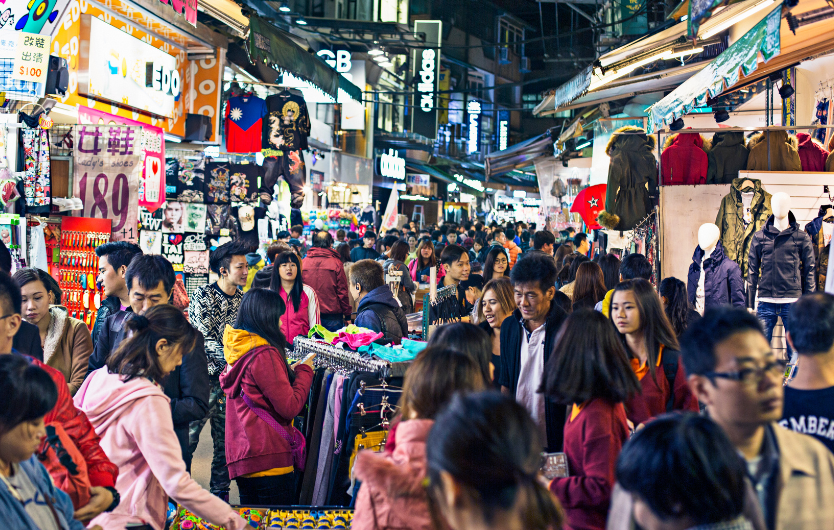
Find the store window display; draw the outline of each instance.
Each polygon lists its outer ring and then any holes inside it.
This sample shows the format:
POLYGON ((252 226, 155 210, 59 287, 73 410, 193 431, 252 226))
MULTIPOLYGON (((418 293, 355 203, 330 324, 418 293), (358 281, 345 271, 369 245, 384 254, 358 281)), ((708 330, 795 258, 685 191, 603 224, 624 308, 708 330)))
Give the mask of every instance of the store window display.
POLYGON ((707 184, 731 184, 733 180, 738 177, 739 171, 746 169, 749 153, 743 132, 725 132, 714 135, 712 145, 707 154, 708 158, 707 184))
POLYGON ((799 144, 796 136, 790 135, 785 131, 776 130, 757 134, 751 137, 748 143, 749 154, 747 166, 747 171, 802 171, 802 166, 798 150, 799 144))
POLYGON ((708 157, 706 152, 709 148, 710 141, 699 134, 693 133, 681 133, 671 135, 666 139, 661 155, 661 181, 664 185, 701 184, 706 183, 708 168, 708 157))
POLYGON ((790 210, 791 197, 784 192, 775 193, 772 200, 773 214, 768 220, 764 228, 756 233, 751 244, 748 262, 748 280, 750 284, 750 298, 751 304, 758 298, 757 314, 762 321, 768 341, 772 340, 773 330, 779 316, 785 325, 791 306, 802 294, 815 291, 815 264, 813 247, 810 236, 800 229, 794 215, 790 210))
POLYGON ((762 229, 772 213, 771 208, 771 195, 763 189, 760 179, 736 178, 732 182, 731 192, 723 198, 715 222, 720 231, 720 240, 724 249, 726 257, 736 262, 746 279, 748 269, 747 264, 751 242, 755 233, 762 229))
POLYGON ((746 306, 746 301, 744 291, 744 281, 738 264, 726 257, 723 247, 720 241, 720 229, 714 224, 708 223, 703 225, 699 228, 698 237, 699 244, 693 255, 693 262, 690 266, 688 275, 687 290, 689 301, 702 316, 706 309, 723 305, 731 305, 742 308, 746 306))
POLYGON ((627 126, 618 129, 613 133, 606 148, 606 154, 611 158, 610 163, 604 210, 599 216, 600 224, 612 230, 631 230, 644 219, 652 209, 651 197, 657 194, 657 164, 653 151, 655 147, 654 137, 647 135, 643 128, 627 126))

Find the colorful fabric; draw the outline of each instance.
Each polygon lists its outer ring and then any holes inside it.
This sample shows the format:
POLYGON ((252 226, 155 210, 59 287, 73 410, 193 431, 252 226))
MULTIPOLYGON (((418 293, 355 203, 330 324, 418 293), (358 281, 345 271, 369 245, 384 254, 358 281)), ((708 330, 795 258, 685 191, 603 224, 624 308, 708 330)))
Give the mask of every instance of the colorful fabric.
POLYGON ((311 327, 307 338, 314 338, 315 335, 319 335, 324 341, 330 344, 334 344, 340 333, 354 334, 365 333, 373 333, 372 330, 351 324, 335 332, 331 332, 319 324, 311 327))
POLYGON ((24 192, 27 206, 51 206, 51 179, 50 156, 48 134, 46 130, 38 128, 39 129, 25 129, 21 132, 24 156, 24 192))
POLYGON ((407 339, 403 339, 403 344, 401 348, 397 348, 389 346, 385 346, 374 343, 357 348, 359 352, 370 354, 389 362, 405 362, 414 361, 419 352, 426 348, 426 343, 421 341, 415 341, 407 339))
POLYGON ((226 139, 227 153, 246 153, 259 152, 261 148, 263 119, 267 111, 266 103, 263 99, 253 96, 231 97, 227 104, 225 115, 226 139))
POLYGON ((383 333, 370 331, 366 333, 351 334, 343 332, 339 332, 339 335, 333 344, 342 343, 347 344, 350 348, 355 350, 358 349, 361 351, 361 347, 366 347, 373 344, 373 341, 381 339, 384 335, 383 333))

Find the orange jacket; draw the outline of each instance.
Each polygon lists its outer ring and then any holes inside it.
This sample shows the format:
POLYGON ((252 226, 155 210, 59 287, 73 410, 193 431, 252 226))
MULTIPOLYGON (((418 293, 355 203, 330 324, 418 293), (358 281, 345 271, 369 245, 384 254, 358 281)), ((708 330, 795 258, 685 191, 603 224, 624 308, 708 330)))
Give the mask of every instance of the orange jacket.
POLYGON ((510 269, 516 264, 518 257, 521 253, 521 248, 513 241, 509 239, 504 243, 504 248, 508 250, 510 257, 510 269))

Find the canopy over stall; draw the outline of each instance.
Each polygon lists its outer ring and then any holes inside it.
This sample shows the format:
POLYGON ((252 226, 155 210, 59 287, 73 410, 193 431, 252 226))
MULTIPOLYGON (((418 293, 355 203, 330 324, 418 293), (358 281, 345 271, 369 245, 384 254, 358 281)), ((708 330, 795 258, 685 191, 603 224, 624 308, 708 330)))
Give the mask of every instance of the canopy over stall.
POLYGON ((553 151, 553 141, 550 129, 546 132, 501 151, 493 152, 485 157, 485 171, 487 179, 521 168, 532 166, 535 159, 543 156, 552 155, 553 151))

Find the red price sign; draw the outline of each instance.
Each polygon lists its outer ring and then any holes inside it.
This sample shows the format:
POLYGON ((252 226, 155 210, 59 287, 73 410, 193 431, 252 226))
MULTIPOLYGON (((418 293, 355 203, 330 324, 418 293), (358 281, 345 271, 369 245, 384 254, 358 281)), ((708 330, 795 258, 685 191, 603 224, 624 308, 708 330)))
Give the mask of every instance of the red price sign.
POLYGON ((19 72, 21 76, 29 76, 33 77, 40 78, 42 74, 42 68, 37 68, 21 66, 19 68, 19 72))

